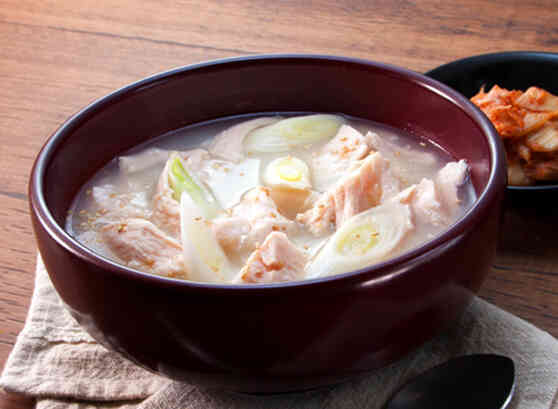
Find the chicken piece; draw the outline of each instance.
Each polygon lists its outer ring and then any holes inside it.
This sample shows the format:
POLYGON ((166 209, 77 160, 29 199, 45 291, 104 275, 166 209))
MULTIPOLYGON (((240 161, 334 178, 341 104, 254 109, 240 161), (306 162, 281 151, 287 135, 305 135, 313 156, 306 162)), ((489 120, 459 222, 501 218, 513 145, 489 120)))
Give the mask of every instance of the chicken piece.
POLYGON ((324 155, 331 157, 330 158, 335 157, 342 160, 351 161, 355 161, 364 158, 370 151, 371 147, 369 139, 349 125, 343 124, 340 127, 335 137, 324 146, 323 151, 324 155))
POLYGON ((240 216, 226 216, 215 219, 211 222, 217 240, 223 249, 230 254, 243 249, 247 246, 246 240, 251 230, 251 226, 249 221, 247 218, 240 216))
POLYGON ((458 197, 458 187, 464 184, 468 175, 468 165, 463 159, 458 162, 448 162, 438 173, 435 180, 436 188, 442 204, 450 215, 458 208, 460 201, 458 197))
POLYGON ((393 179, 398 182, 393 190, 385 196, 392 197, 399 192, 399 182, 406 186, 418 183, 422 177, 421 175, 428 175, 432 174, 437 170, 438 162, 432 153, 412 148, 410 145, 402 145, 403 139, 393 143, 388 137, 383 137, 370 131, 367 135, 371 142, 373 148, 382 154, 384 158, 390 162, 392 169, 390 173, 393 179))
MULTIPOLYGON (((155 193, 152 200, 153 211, 151 220, 159 227, 174 238, 178 238, 180 234, 180 209, 179 202, 174 197, 174 192, 169 184, 169 162, 168 160, 159 178, 155 193)), ((204 168, 209 158, 209 154, 204 149, 196 149, 184 152, 180 152, 180 156, 184 158, 186 164, 189 170, 195 171, 202 180, 208 177, 204 172, 204 168)))
POLYGON ((420 183, 411 186, 402 191, 391 200, 410 205, 415 222, 419 224, 431 224, 437 226, 443 225, 447 223, 447 218, 439 198, 434 182, 430 179, 423 178, 420 183))
POLYGON ((149 201, 145 192, 133 192, 119 193, 114 185, 106 185, 96 186, 91 189, 91 196, 97 209, 94 217, 95 221, 100 223, 118 220, 125 218, 149 218, 151 214, 149 207, 149 201))
POLYGON ((397 202, 403 204, 410 204, 415 196, 415 195, 417 188, 417 184, 414 184, 410 186, 401 191, 396 195, 389 200, 391 202, 397 202))
POLYGON ((370 138, 363 135, 355 129, 347 125, 342 125, 339 129, 335 137, 325 145, 312 159, 312 173, 313 187, 317 190, 324 191, 330 188, 339 178, 353 170, 353 166, 370 153, 371 149, 370 138))
POLYGON ((129 267, 169 277, 187 278, 186 270, 183 262, 182 247, 179 242, 168 236, 148 220, 132 218, 121 222, 108 224, 100 230, 101 238, 114 255, 124 262, 129 267))
POLYGON ((448 162, 438 173, 435 181, 425 178, 422 179, 420 183, 413 185, 405 189, 391 199, 391 201, 410 205, 412 212, 417 223, 427 223, 437 226, 446 225, 460 203, 458 196, 458 187, 462 185, 465 181, 468 173, 468 167, 464 159, 457 162, 448 162))
POLYGON ((268 283, 290 281, 303 278, 306 261, 306 255, 294 245, 283 232, 271 232, 266 238, 262 245, 255 250, 249 257, 245 265, 241 270, 233 282, 238 283, 268 283))
POLYGON ((128 175, 143 172, 149 169, 162 164, 166 161, 169 155, 168 151, 156 148, 150 148, 141 152, 126 156, 120 156, 118 159, 119 170, 128 175))
POLYGON ((298 222, 305 224, 313 235, 320 236, 331 232, 333 226, 338 229, 349 218, 365 210, 378 204, 382 201, 383 193, 382 174, 387 171, 388 165, 380 153, 376 152, 361 162, 360 167, 338 181, 334 187, 321 195, 312 208, 296 216, 298 222))
POLYGON ((246 193, 240 203, 228 210, 226 215, 212 220, 213 229, 220 244, 227 253, 233 253, 251 251, 261 244, 272 231, 292 232, 296 231, 296 223, 286 218, 280 214, 275 203, 271 197, 270 189, 265 187, 257 187, 246 193))
POLYGON ((166 232, 174 237, 179 237, 180 231, 180 207, 178 201, 173 197, 174 193, 169 184, 169 164, 167 163, 159 178, 156 191, 152 199, 153 209, 152 219, 154 223, 166 232))
POLYGON ((412 204, 412 209, 417 221, 422 222, 430 223, 437 226, 445 224, 447 219, 444 214, 442 208, 434 182, 429 179, 422 179, 420 183, 417 186, 416 192, 412 204))
POLYGON ((215 156, 235 162, 240 162, 245 156, 243 146, 243 142, 246 135, 255 129, 275 123, 281 118, 278 117, 262 117, 243 122, 226 129, 217 135, 215 137, 213 142, 209 148, 209 152, 215 156))

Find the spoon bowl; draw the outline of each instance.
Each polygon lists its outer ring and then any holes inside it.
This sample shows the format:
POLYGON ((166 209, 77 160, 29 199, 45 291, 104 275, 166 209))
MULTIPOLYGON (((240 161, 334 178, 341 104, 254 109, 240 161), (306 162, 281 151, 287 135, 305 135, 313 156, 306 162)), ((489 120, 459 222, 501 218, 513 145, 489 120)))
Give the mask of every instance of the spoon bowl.
POLYGON ((504 409, 510 402, 515 386, 515 370, 513 361, 507 357, 491 354, 476 354, 458 357, 450 360, 427 371, 415 378, 398 390, 386 404, 384 409, 472 409, 504 409))

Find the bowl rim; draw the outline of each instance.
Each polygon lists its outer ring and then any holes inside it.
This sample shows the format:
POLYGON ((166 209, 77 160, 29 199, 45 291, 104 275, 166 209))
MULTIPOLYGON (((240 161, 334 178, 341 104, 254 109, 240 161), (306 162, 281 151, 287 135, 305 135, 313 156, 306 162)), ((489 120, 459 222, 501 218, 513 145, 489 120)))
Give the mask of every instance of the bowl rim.
POLYGON ((476 225, 470 222, 484 213, 499 194, 498 184, 505 184, 505 161, 503 145, 490 121, 463 95, 440 82, 417 72, 390 64, 357 58, 318 54, 259 54, 218 59, 178 67, 149 76, 122 87, 92 102, 65 121, 45 142, 35 160, 31 173, 29 187, 29 203, 32 213, 51 239, 74 256, 101 269, 128 279, 168 288, 186 288, 199 291, 218 291, 239 294, 256 291, 298 290, 336 282, 340 283, 359 279, 361 275, 367 274, 366 286, 384 283, 406 273, 413 259, 419 263, 427 261, 431 255, 460 237, 476 225), (98 254, 80 243, 68 233, 55 220, 47 205, 43 190, 45 173, 51 158, 73 131, 106 106, 114 103, 129 94, 174 76, 215 68, 227 69, 238 64, 265 64, 270 62, 301 63, 305 61, 354 64, 384 71, 421 86, 459 107, 480 129, 486 136, 491 168, 487 184, 471 208, 447 229, 433 239, 397 256, 368 267, 330 276, 289 282, 258 284, 221 284, 190 281, 156 275, 133 269, 98 254))
POLYGON ((466 64, 478 64, 482 62, 483 64, 501 62, 508 60, 527 60, 556 61, 558 64, 558 53, 554 52, 530 50, 512 50, 510 51, 504 51, 479 54, 462 58, 445 63, 428 71, 423 74, 428 76, 439 70, 444 70, 450 67, 466 64))
MULTIPOLYGON (((481 66, 499 63, 517 61, 547 61, 556 63, 558 70, 558 53, 554 52, 527 50, 517 50, 513 51, 507 51, 488 53, 471 56, 448 62, 425 72, 425 75, 430 76, 435 75, 439 72, 450 70, 454 70, 461 66, 481 66)), ((526 186, 506 185, 506 189, 514 193, 518 193, 523 191, 538 192, 558 192, 558 182, 553 184, 542 184, 531 186, 526 186)))

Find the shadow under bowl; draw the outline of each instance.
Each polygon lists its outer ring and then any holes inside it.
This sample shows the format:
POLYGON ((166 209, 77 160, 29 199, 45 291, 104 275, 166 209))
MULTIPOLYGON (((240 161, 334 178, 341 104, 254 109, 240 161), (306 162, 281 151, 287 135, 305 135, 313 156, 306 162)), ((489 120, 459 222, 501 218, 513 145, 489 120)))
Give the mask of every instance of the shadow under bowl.
POLYGON ((501 142, 487 119, 460 94, 427 77, 398 67, 350 58, 303 55, 272 55, 228 59, 183 67, 144 79, 98 100, 68 120, 50 138, 35 161, 29 186, 31 214, 38 246, 53 283, 66 307, 82 326, 103 345, 142 366, 170 378, 199 385, 251 393, 273 393, 307 389, 336 383, 389 364, 434 336, 463 312, 488 273, 496 243, 500 212, 505 183, 505 165, 501 142), (183 281, 141 273, 111 261, 84 247, 63 230, 68 208, 81 186, 114 157, 147 140, 190 124, 231 115, 285 111, 342 113, 379 122, 434 140, 456 158, 465 158, 471 166, 471 179, 479 198, 468 212, 443 234, 411 251, 368 268, 321 279, 265 285, 221 285, 183 281))

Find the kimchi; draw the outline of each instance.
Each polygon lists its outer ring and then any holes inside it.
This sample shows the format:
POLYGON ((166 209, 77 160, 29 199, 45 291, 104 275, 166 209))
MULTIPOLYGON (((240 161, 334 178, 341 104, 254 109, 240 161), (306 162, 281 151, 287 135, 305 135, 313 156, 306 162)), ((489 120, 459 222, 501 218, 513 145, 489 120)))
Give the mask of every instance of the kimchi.
POLYGON ((489 92, 485 92, 484 87, 470 100, 480 108, 491 121, 503 140, 505 146, 508 164, 508 183, 512 185, 530 185, 543 181, 558 181, 558 97, 538 87, 531 87, 524 92, 517 90, 507 90, 495 84, 489 92))

